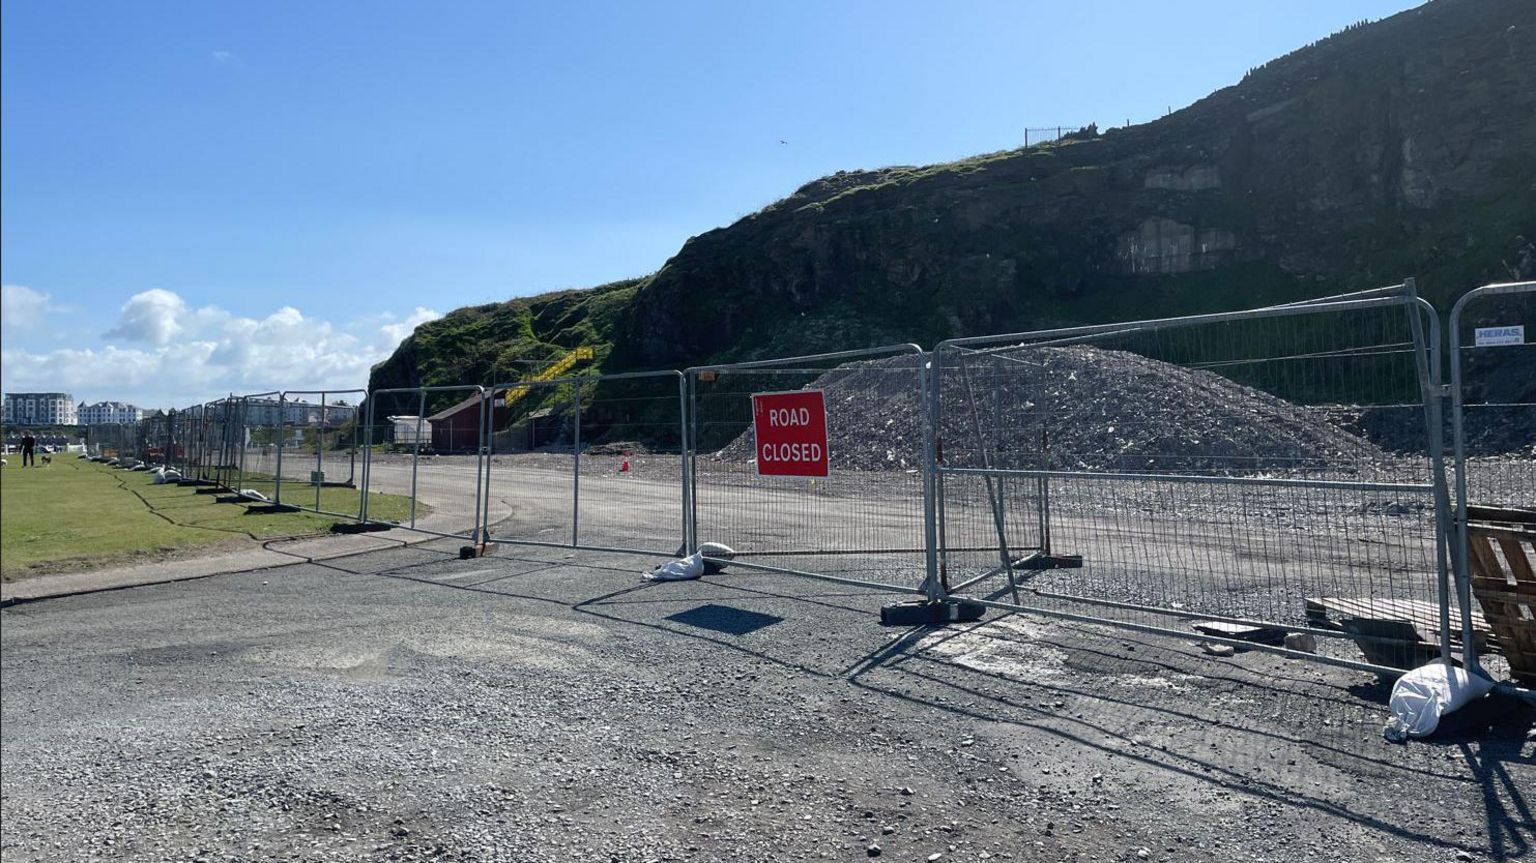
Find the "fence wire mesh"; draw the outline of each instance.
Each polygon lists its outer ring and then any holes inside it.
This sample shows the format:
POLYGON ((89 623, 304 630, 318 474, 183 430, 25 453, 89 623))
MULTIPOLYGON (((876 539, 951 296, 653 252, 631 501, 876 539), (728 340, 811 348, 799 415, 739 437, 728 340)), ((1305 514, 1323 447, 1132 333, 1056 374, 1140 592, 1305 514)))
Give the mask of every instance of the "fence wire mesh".
POLYGON ((1438 653, 1443 614, 1437 507, 1429 461, 1424 339, 1414 299, 1403 296, 1220 316, 1071 329, 949 343, 935 353, 941 453, 937 494, 942 566, 950 591, 1040 609, 1071 609, 1110 621, 1187 628, 1195 620, 1217 637, 1235 625, 1274 631, 1346 636, 1361 646, 1326 640, 1320 649, 1337 658, 1404 667, 1438 653), (1394 404, 1417 407, 1388 411, 1399 425, 1377 440, 1358 433, 1337 420, 1394 404), (1409 628, 1378 625, 1384 619, 1409 621, 1409 628))
POLYGON ((1459 371, 1460 450, 1457 464, 1464 469, 1467 500, 1472 504, 1531 507, 1536 504, 1536 283, 1521 283, 1502 291, 1472 294, 1452 322, 1457 328, 1457 349, 1453 357, 1459 371))
POLYGON ((364 492, 360 496, 364 519, 398 524, 418 531, 479 542, 482 528, 485 416, 485 389, 477 385, 378 389, 369 394, 362 431, 364 492), (402 504, 379 497, 384 494, 403 500, 402 504))
POLYGON ((682 475, 682 376, 677 372, 586 376, 496 384, 489 388, 491 432, 487 465, 487 534, 492 541, 635 551, 650 554, 676 554, 683 542, 682 475))
POLYGON ((231 487, 236 493, 258 502, 262 500, 273 501, 277 493, 278 444, 280 432, 281 395, 278 391, 246 395, 239 398, 239 426, 235 433, 236 440, 235 479, 231 487))
POLYGON ((358 483, 360 452, 358 406, 366 395, 365 390, 339 390, 335 391, 286 391, 281 395, 278 425, 275 501, 283 505, 351 519, 362 519, 362 499, 358 483))
POLYGON ((1528 689, 1536 689, 1536 503, 1536 339, 1536 281, 1482 286, 1459 299, 1450 316, 1452 419, 1456 503, 1455 538, 1458 596, 1466 612, 1459 621, 1463 630, 1477 635, 1487 632, 1479 655, 1468 659, 1497 678, 1511 678, 1528 689))
POLYGON ((694 540, 721 543, 735 550, 738 562, 911 590, 923 584, 928 565, 924 522, 925 408, 926 355, 914 345, 901 345, 877 349, 689 370, 690 473, 694 540), (821 478, 758 475, 758 447, 753 428, 753 395, 820 389, 826 409, 828 476, 821 478))

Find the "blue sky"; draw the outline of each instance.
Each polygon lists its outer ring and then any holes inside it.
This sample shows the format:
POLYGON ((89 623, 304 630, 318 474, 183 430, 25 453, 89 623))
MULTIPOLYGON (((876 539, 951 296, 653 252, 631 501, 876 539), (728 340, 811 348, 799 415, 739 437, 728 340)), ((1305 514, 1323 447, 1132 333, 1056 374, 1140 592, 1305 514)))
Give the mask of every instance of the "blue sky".
POLYGON ((0 387, 70 389, 79 397, 177 405, 229 391, 356 385, 415 323, 455 307, 653 272, 690 236, 728 223, 833 170, 940 161, 1020 145, 1024 126, 1142 123, 1238 80, 1246 69, 1359 20, 1380 18, 1416 4, 1383 0, 1081 2, 615 3, 131 3, 10 0, 1 7, 0 280, 6 285, 0 387))

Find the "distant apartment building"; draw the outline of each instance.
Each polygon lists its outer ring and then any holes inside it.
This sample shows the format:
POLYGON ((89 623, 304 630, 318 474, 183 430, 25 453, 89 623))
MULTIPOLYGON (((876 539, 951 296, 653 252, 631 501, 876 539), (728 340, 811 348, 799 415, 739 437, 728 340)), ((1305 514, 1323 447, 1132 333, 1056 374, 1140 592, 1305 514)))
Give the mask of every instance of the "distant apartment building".
POLYGON ((78 409, 70 393, 49 393, 9 393, 4 396, 3 414, 5 423, 20 425, 78 425, 78 409))
POLYGON ((354 418, 357 406, 329 403, 325 405, 303 401, 287 401, 279 405, 278 400, 248 400, 245 404, 244 418, 247 426, 277 426, 281 417, 281 422, 288 425, 324 425, 335 427, 354 418))
POLYGON ((81 403, 78 409, 78 423, 84 425, 99 424, 122 424, 138 422, 144 417, 144 410, 131 404, 114 401, 104 401, 91 405, 81 403))

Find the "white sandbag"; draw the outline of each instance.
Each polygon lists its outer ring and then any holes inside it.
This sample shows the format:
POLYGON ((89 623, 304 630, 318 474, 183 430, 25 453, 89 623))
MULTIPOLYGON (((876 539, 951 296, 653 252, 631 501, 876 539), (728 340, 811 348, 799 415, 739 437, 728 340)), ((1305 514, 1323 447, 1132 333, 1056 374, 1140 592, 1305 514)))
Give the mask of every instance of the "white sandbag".
POLYGON ((152 482, 157 485, 167 483, 166 473, 162 467, 152 472, 153 479, 152 482))
MULTIPOLYGON (((705 542, 698 545, 699 555, 716 560, 733 560, 735 555, 734 550, 724 544, 711 542, 705 542)), ((704 561, 704 571, 709 574, 718 574, 724 570, 726 564, 704 561)))
POLYGON ((643 579, 655 581, 671 581, 699 579, 704 571, 704 564, 701 553, 696 553, 687 557, 676 559, 661 565, 646 573, 642 574, 643 579))
POLYGON ((267 502, 270 500, 262 493, 253 489, 241 489, 238 493, 240 497, 256 501, 267 502))
POLYGON ((1386 734, 1390 739, 1401 740, 1406 736, 1423 737, 1434 733, 1444 716, 1487 694, 1494 686, 1492 681, 1438 660, 1407 672, 1394 684, 1390 698, 1390 708, 1393 714, 1387 725, 1386 734))

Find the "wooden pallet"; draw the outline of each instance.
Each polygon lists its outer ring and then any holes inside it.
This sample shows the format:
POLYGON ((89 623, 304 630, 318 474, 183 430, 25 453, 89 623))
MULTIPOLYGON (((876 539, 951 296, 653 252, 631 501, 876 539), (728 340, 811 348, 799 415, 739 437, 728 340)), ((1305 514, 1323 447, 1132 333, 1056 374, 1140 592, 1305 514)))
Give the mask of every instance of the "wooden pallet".
MULTIPOLYGON (((1333 628, 1339 628, 1329 618, 1330 613, 1341 617, 1405 621, 1433 639, 1440 629, 1439 605, 1427 601, 1362 597, 1321 597, 1305 599, 1305 611, 1309 620, 1318 625, 1333 628)), ((1487 620, 1474 608, 1472 615, 1472 626, 1475 640, 1485 642, 1492 631, 1487 620)), ((1451 630, 1453 639, 1460 640, 1459 611, 1451 609, 1451 630)))
MULTIPOLYGON (((1468 522, 1468 559, 1471 590, 1482 608, 1488 625, 1498 640, 1515 679, 1528 686, 1536 686, 1536 526, 1518 523, 1524 519, 1500 519, 1494 513, 1495 522, 1468 522)), ((1478 512, 1479 517, 1489 518, 1490 513, 1478 512)))

